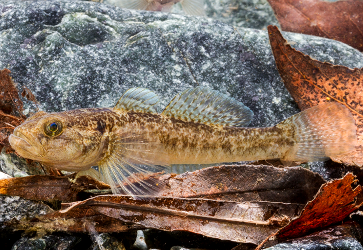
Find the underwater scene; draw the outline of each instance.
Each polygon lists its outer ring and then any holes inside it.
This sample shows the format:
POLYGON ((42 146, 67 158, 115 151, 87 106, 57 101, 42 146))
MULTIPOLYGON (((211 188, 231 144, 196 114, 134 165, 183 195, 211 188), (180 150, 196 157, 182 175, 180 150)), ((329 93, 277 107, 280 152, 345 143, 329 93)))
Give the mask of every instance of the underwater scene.
POLYGON ((363 249, 363 194, 361 186, 363 175, 363 0, 32 0, 0 0, 0 237, 3 250, 74 249, 99 250, 143 250, 147 249, 174 250, 202 249, 206 250, 301 249, 317 250, 336 249, 363 249))

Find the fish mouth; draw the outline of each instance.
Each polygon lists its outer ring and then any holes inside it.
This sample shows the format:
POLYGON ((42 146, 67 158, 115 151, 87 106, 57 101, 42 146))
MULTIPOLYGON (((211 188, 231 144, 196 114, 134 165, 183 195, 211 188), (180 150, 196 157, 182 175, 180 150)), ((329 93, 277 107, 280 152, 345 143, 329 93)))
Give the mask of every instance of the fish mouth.
POLYGON ((12 148, 21 156, 25 158, 33 159, 34 160, 38 160, 43 157, 43 148, 39 145, 35 145, 29 142, 33 141, 28 139, 24 134, 17 130, 16 130, 10 135, 9 140, 9 142, 12 148))

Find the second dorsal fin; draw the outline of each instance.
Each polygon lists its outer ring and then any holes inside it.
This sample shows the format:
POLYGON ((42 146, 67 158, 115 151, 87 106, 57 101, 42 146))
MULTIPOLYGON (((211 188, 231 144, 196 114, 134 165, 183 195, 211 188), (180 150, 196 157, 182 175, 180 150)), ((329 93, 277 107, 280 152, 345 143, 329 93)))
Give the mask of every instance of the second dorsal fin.
POLYGON ((192 121, 202 123, 209 125, 234 126, 239 127, 248 125, 252 119, 253 113, 250 109, 243 104, 228 96, 219 92, 210 89, 206 87, 198 87, 196 88, 188 89, 174 97, 174 98, 165 109, 162 114, 166 116, 187 121, 192 121))
POLYGON ((156 110, 155 106, 159 101, 159 97, 153 92, 147 89, 143 88, 132 88, 128 90, 127 90, 119 100, 115 106, 114 109, 122 109, 128 111, 133 111, 150 113, 151 112, 156 112, 156 110))

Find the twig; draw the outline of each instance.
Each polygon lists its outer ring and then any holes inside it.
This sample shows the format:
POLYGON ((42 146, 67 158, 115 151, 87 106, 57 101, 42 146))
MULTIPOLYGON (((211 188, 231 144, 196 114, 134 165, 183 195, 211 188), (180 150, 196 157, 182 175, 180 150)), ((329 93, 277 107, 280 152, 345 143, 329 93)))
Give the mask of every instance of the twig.
POLYGON ((280 230, 278 230, 278 231, 270 235, 256 247, 255 250, 260 250, 267 241, 272 237, 276 236, 277 234, 280 230))

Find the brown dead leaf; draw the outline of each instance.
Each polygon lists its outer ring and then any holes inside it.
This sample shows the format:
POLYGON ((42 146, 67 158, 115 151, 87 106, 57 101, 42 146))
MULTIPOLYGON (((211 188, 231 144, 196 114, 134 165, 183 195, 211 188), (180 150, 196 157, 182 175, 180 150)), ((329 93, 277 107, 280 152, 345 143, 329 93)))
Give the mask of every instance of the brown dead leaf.
POLYGON ((363 82, 363 69, 350 69, 346 67, 317 61, 292 48, 282 36, 277 27, 269 25, 268 30, 271 45, 274 55, 277 67, 286 87, 297 103, 299 108, 303 110, 326 102, 336 101, 348 107, 352 113, 357 125, 357 132, 358 144, 354 152, 350 152, 346 154, 333 157, 332 160, 350 165, 363 166, 363 90, 362 86, 363 82))
POLYGON ((359 0, 351 0, 330 2, 319 0, 268 0, 273 9, 278 20, 281 25, 282 30, 287 31, 325 37, 343 42, 363 52, 363 2, 359 0))
POLYGON ((357 199, 360 194, 361 196, 362 188, 359 184, 353 190, 352 185, 356 185, 357 179, 352 173, 348 173, 341 179, 337 179, 329 182, 323 185, 313 200, 307 204, 299 216, 291 221, 288 225, 282 228, 275 234, 271 235, 260 244, 256 249, 260 249, 263 245, 271 236, 275 236, 280 239, 295 238, 303 236, 313 231, 342 221, 350 214, 358 209, 363 203, 361 199, 357 205, 357 199))
POLYGON ((23 114, 23 104, 18 94, 18 91, 10 76, 10 70, 6 69, 0 71, 0 152, 3 147, 11 148, 8 141, 8 137, 12 132, 14 128, 22 123, 26 118, 23 114))
POLYGON ((188 172, 178 175, 164 175, 160 177, 158 182, 161 187, 157 196, 180 197, 193 197, 240 202, 249 201, 263 201, 305 204, 313 198, 321 186, 325 182, 321 176, 301 167, 279 168, 263 165, 229 165, 225 166, 211 167, 192 172, 188 172))
POLYGON ((85 207, 78 209, 72 213, 68 214, 67 213, 53 212, 40 217, 27 220, 18 221, 14 220, 7 223, 7 226, 17 230, 34 231, 38 233, 51 233, 55 231, 60 232, 65 232, 86 233, 90 233, 87 227, 87 223, 94 225, 94 229, 99 233, 110 233, 123 232, 145 228, 143 226, 135 224, 125 223, 117 219, 103 215, 92 209, 85 207))
POLYGON ((348 173, 344 178, 331 181, 323 185, 316 196, 313 201, 309 202, 304 209, 299 217, 290 222, 287 226, 281 229, 277 234, 277 238, 295 238, 306 234, 318 228, 322 228, 341 221, 354 211, 358 209, 363 204, 356 204, 355 198, 361 193, 362 189, 360 185, 352 189, 352 185, 356 182, 355 176, 351 173, 348 173))
POLYGON ((304 206, 300 204, 269 202, 249 202, 241 203, 203 199, 199 199, 141 196, 134 197, 117 195, 102 195, 80 202, 74 203, 67 208, 60 211, 68 218, 81 215, 86 211, 93 210, 100 214, 117 219, 125 223, 133 223, 147 228, 151 228, 168 231, 180 230, 187 231, 218 239, 257 244, 269 235, 277 231, 282 226, 287 224, 301 209, 304 206))
MULTIPOLYGON (((90 177, 86 176, 82 176, 74 180, 75 174, 68 176, 42 176, 38 175, 16 178, 4 179, 0 180, 0 194, 3 195, 19 196, 27 199, 36 200, 47 201, 51 202, 55 200, 66 202, 71 202, 80 200, 80 195, 84 190, 97 189, 110 189, 109 186, 90 177)), ((88 198, 86 194, 82 194, 88 198)))

